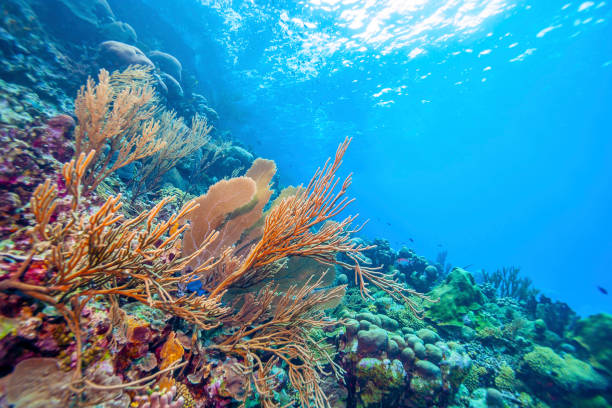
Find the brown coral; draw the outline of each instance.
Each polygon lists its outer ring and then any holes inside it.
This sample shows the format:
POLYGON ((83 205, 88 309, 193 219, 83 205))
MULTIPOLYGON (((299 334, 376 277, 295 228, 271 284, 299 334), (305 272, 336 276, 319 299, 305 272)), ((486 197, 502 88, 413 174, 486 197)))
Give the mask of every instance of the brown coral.
POLYGON ((7 402, 14 405, 17 408, 59 408, 65 406, 71 393, 69 388, 70 380, 70 373, 63 372, 60 368, 57 360, 52 358, 32 358, 21 362, 16 366, 14 371, 8 378, 6 386, 6 392, 7 402))

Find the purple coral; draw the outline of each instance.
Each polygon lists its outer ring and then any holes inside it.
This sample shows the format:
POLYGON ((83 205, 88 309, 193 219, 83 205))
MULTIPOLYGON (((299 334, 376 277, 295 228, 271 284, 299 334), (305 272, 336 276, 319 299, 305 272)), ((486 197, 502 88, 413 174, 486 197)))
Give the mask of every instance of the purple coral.
POLYGON ((177 391, 176 386, 172 386, 170 390, 162 394, 163 393, 156 392, 149 396, 144 396, 136 397, 136 401, 144 403, 138 408, 182 408, 184 404, 184 400, 182 396, 175 401, 173 401, 177 391))

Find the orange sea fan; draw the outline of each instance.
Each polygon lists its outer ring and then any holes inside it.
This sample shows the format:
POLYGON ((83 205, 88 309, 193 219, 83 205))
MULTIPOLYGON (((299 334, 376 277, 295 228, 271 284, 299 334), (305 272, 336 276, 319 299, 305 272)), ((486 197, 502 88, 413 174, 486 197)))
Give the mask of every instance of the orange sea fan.
POLYGON ((273 161, 257 158, 245 176, 220 181, 209 188, 206 194, 195 199, 199 207, 192 212, 189 217, 191 227, 185 234, 183 240, 183 256, 191 255, 201 245, 205 237, 217 229, 219 236, 189 265, 196 268, 202 260, 220 257, 228 248, 232 248, 240 242, 247 243, 255 239, 260 235, 263 216, 263 210, 271 195, 270 182, 276 171, 276 167, 273 161))
POLYGON ((352 253, 359 253, 367 247, 357 246, 350 241, 350 234, 357 231, 348 228, 356 216, 350 216, 338 223, 328 223, 313 233, 313 228, 336 216, 353 200, 343 197, 351 181, 350 175, 346 178, 339 191, 334 194, 334 190, 339 181, 335 176, 350 141, 348 137, 338 148, 335 159, 330 165, 329 160, 323 168, 317 171, 306 189, 298 190, 296 194, 287 196, 267 214, 261 240, 253 246, 241 267, 228 276, 212 293, 213 296, 242 279, 251 271, 260 270, 265 266, 290 256, 302 256, 311 257, 323 263, 330 265, 336 264, 336 256, 337 252, 352 253))

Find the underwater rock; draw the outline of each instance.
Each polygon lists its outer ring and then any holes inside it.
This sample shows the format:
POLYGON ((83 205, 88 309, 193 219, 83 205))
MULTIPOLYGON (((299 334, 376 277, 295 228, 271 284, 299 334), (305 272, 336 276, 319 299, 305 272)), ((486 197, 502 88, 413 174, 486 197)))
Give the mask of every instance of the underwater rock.
POLYGON ((424 269, 428 266, 428 262, 426 258, 417 254, 414 250, 403 247, 398 253, 397 258, 398 263, 398 267, 402 273, 406 274, 413 271, 420 273, 424 272, 424 269))
POLYGON ((229 398, 238 400, 244 397, 246 382, 247 378, 240 374, 238 361, 234 357, 228 358, 213 369, 211 373, 210 383, 207 387, 208 391, 210 397, 214 397, 229 398))
MULTIPOLYGON (((19 42, 17 38, 2 27, 0 27, 0 51, 5 55, 11 55, 21 53, 27 53, 27 49, 24 48, 19 42)), ((0 72, 5 72, 9 71, 6 66, 8 61, 4 61, 4 66, 0 72)))
MULTIPOLYGON (((219 159, 213 162, 208 169, 208 176, 212 178, 222 179, 222 178, 230 176, 237 169, 248 169, 251 165, 255 158, 252 153, 241 147, 240 146, 232 145, 219 152, 219 159)), ((209 152, 210 155, 215 153, 209 152)))
POLYGON ((543 336, 547 329, 547 327, 546 322, 542 319, 536 319, 534 322, 534 329, 537 336, 543 336))
POLYGON ((473 361, 468 354, 463 346, 455 343, 449 343, 448 350, 445 350, 443 360, 440 361, 439 365, 447 381, 456 389, 457 389, 467 376, 470 371, 473 364, 473 361))
POLYGON ((161 72, 160 76, 166 87, 168 91, 167 96, 168 100, 178 100, 184 97, 184 92, 179 82, 172 76, 164 72, 161 72))
POLYGON ((90 378, 93 383, 101 385, 103 388, 87 391, 89 401, 104 401, 104 408, 121 408, 129 406, 130 402, 129 396, 123 392, 122 388, 112 389, 122 383, 122 379, 114 373, 114 368, 112 363, 109 359, 99 361, 88 367, 85 374, 90 378), (104 386, 109 387, 109 389, 104 389, 104 386))
POLYGON ((337 275, 336 281, 338 285, 343 285, 348 284, 348 278, 346 274, 342 274, 342 273, 337 275))
POLYGON ((358 352, 363 355, 373 355, 387 350, 388 334, 384 329, 376 328, 378 327, 367 330, 361 330, 357 333, 358 343, 358 352))
POLYGON ((0 97, 2 101, 2 105, 0 105, 0 125, 22 126, 23 127, 30 126, 35 122, 46 119, 47 117, 58 113, 58 109, 51 104, 42 100, 39 95, 35 93, 29 88, 24 86, 8 83, 0 79, 0 97))
POLYGON ((425 275, 427 280, 430 281, 432 281, 436 279, 438 275, 438 269, 433 265, 428 265, 424 270, 425 275))
MULTIPOLYGON (((58 170, 60 166, 58 160, 71 155, 72 149, 67 133, 72 123, 66 116, 50 120, 50 125, 46 127, 42 126, 28 127, 21 129, 5 127, 0 129, 0 239, 6 239, 11 234, 30 224, 31 220, 23 210, 23 206, 28 203, 36 186, 58 170)), ((14 241, 20 237, 13 237, 14 241)))
MULTIPOLYGON (((331 408, 346 408, 346 402, 348 395, 348 391, 345 385, 341 383, 339 383, 331 377, 325 377, 321 388, 325 394, 329 401, 331 408)), ((286 401, 281 401, 281 404, 289 403, 289 398, 285 398, 286 401)), ((286 390, 282 390, 283 394, 286 390)))
POLYGON ((484 297, 474 279, 470 273, 460 268, 455 268, 450 273, 442 284, 434 289, 429 295, 432 299, 439 299, 439 302, 428 305, 425 316, 442 327, 460 329, 463 325, 463 316, 471 311, 476 311, 480 309, 484 303, 484 297))
POLYGON ((436 364, 440 363, 444 357, 444 354, 442 350, 438 347, 432 344, 426 344, 425 347, 427 359, 432 362, 436 364))
POLYGON ((416 336, 419 338, 426 344, 434 343, 440 339, 439 335, 432 330, 425 328, 421 329, 416 332, 416 336))
POLYGON ((486 394, 486 402, 488 407, 493 408, 504 408, 505 406, 503 395, 499 390, 492 388, 488 388, 486 394))
POLYGON ((443 391, 444 384, 441 375, 435 375, 437 371, 425 364, 422 364, 421 371, 415 373, 410 380, 409 388, 410 392, 405 395, 404 406, 413 407, 420 407, 441 406, 448 397, 443 391), (433 370, 427 374, 423 374, 426 372, 426 368, 430 368, 433 370))
POLYGON ((196 105, 198 108, 198 113, 200 113, 204 115, 207 119, 213 122, 217 121, 219 120, 219 116, 217 112, 212 108, 206 104, 196 103, 196 105))
POLYGON ((411 363, 414 361, 415 357, 415 353, 413 349, 409 347, 407 347, 402 350, 400 357, 400 360, 405 363, 411 363))
POLYGON ((412 250, 404 247, 399 251, 395 265, 406 282, 416 290, 422 292, 426 292, 431 290, 439 275, 438 270, 435 265, 429 265, 428 260, 424 257, 418 255, 412 250))
POLYGON ((360 321, 364 320, 369 322, 379 327, 382 325, 380 317, 371 313, 367 312, 362 312, 364 313, 358 313, 355 317, 356 319, 360 321))
POLYGON ((64 407, 64 401, 71 392, 69 388, 70 385, 71 373, 62 371, 57 360, 53 358, 34 358, 22 361, 17 366, 6 382, 6 399, 8 403, 13 405, 14 408, 59 408, 64 407))
POLYGON ((347 336, 352 337, 359 332, 359 322, 356 320, 352 319, 348 319, 345 324, 345 328, 347 336))
POLYGON ((395 334, 391 334, 390 337, 390 339, 396 342, 401 349, 405 348, 407 345, 403 337, 399 335, 395 334))
POLYGON ((88 61, 77 62, 82 51, 75 52, 72 48, 72 42, 68 41, 66 45, 57 42, 50 32, 42 25, 38 16, 25 0, 6 0, 1 3, 5 18, 0 31, 0 57, 3 61, 0 65, 0 99, 6 102, 0 110, 0 116, 12 115, 30 117, 17 122, 30 122, 32 117, 50 115, 71 110, 72 104, 72 96, 77 90, 85 75, 82 69, 88 69, 88 61), (12 98, 18 94, 18 100, 12 98))
POLYGON ((439 367, 435 363, 425 360, 420 360, 415 363, 415 367, 420 374, 426 377, 433 378, 437 378, 441 376, 441 371, 439 367))
POLYGON ((173 168, 164 175, 162 179, 162 184, 167 183, 177 188, 182 190, 186 190, 189 184, 187 180, 184 179, 180 173, 177 168, 173 168))
POLYGON ((551 299, 541 294, 536 307, 535 317, 541 319, 545 322, 548 329, 560 336, 562 336, 566 330, 571 329, 577 321, 578 317, 575 312, 571 310, 569 306, 565 303, 558 301, 553 302, 551 299))
POLYGON ((394 319, 383 314, 379 314, 378 316, 380 319, 381 324, 380 325, 385 329, 391 332, 396 331, 399 327, 399 323, 394 319))
POLYGON ((361 359, 357 365, 356 375, 359 389, 357 393, 361 407, 390 406, 396 406, 399 396, 399 391, 404 383, 406 372, 399 360, 392 360, 387 359, 381 360, 374 358, 367 357, 361 359))
POLYGON ((71 144, 71 137, 70 133, 76 125, 75 121, 70 115, 56 115, 47 121, 46 126, 43 133, 40 137, 33 141, 33 147, 43 149, 57 160, 62 163, 68 162, 72 156, 74 149, 71 144))
POLYGON ((518 372, 520 379, 528 385, 535 394, 550 402, 563 401, 572 406, 569 398, 577 398, 581 396, 594 395, 606 389, 609 385, 609 381, 597 372, 587 363, 577 359, 569 354, 561 356, 548 347, 535 346, 533 351, 523 356, 518 372))
POLYGON ((572 339, 577 344, 588 352, 590 363, 596 368, 605 371, 608 375, 612 375, 612 316, 608 314, 596 314, 580 320, 576 325, 572 339))
POLYGON ((101 39, 99 30, 102 25, 113 22, 115 18, 111 9, 106 0, 90 0, 86 1, 72 0, 29 0, 42 21, 45 23, 46 28, 63 39, 75 42, 96 42, 101 39))
POLYGON ((178 59, 171 55, 167 53, 155 50, 149 53, 148 56, 151 61, 155 64, 155 66, 165 73, 169 74, 179 82, 181 81, 182 75, 182 66, 178 59))
POLYGON ((392 266, 396 259, 396 256, 394 252, 391 248, 388 240, 378 238, 369 243, 371 245, 375 245, 375 247, 371 249, 364 251, 363 254, 367 257, 372 260, 372 266, 382 266, 383 270, 387 270, 391 266, 392 266))
POLYGON ((390 357, 396 357, 400 352, 400 348, 398 344, 395 340, 391 339, 388 340, 387 349, 387 355, 390 357))
POLYGON ((137 40, 137 35, 134 29, 127 23, 119 21, 115 21, 110 23, 104 24, 100 29, 100 33, 102 37, 106 40, 111 40, 120 42, 132 45, 136 44, 137 40))
POLYGON ((228 148, 227 155, 228 156, 238 159, 242 165, 249 165, 254 161, 254 157, 252 153, 242 147, 235 145, 233 145, 228 148))
POLYGON ((427 356, 427 350, 425 346, 421 343, 415 343, 413 349, 415 353, 416 356, 420 359, 425 359, 427 356))
POLYGON ((134 46, 117 41, 111 41, 103 41, 99 46, 100 57, 99 60, 102 67, 113 69, 126 67, 130 65, 141 65, 153 67, 154 65, 141 50, 134 46))

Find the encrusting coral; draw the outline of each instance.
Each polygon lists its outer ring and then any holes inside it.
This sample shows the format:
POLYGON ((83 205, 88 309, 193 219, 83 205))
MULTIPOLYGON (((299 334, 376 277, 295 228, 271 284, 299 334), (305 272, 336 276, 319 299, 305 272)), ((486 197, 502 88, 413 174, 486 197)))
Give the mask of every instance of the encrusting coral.
POLYGON ((196 395, 203 399, 203 381, 211 375, 215 359, 232 361, 233 371, 240 376, 242 393, 232 396, 245 404, 255 393, 263 407, 279 407, 278 396, 274 389, 275 369, 283 365, 301 406, 330 407, 321 379, 331 370, 341 380, 343 370, 312 336, 314 332, 344 323, 327 317, 322 310, 336 306, 344 294, 345 285, 328 288, 334 265, 352 269, 363 297, 369 296, 368 281, 418 312, 409 294, 427 298, 407 288, 376 269, 360 265, 363 251, 371 247, 354 243, 350 235, 360 229, 350 228, 355 216, 332 220, 353 201, 345 197, 352 178, 347 177, 337 192, 337 172, 349 143, 348 137, 339 147, 333 160, 318 170, 307 187, 290 190, 263 212, 272 193, 270 182, 277 168, 270 160, 257 159, 245 176, 222 181, 212 186, 207 194, 186 203, 174 215, 162 216, 162 210, 173 198, 167 196, 152 208, 128 219, 122 212, 122 195, 109 196, 99 207, 89 196, 98 184, 118 167, 148 158, 154 163, 151 174, 174 164, 179 156, 202 146, 210 129, 196 118, 191 132, 199 142, 184 136, 183 124, 167 113, 164 119, 177 125, 161 126, 157 120, 154 93, 146 81, 146 72, 134 71, 116 75, 101 71, 98 86, 91 80, 80 91, 75 105, 78 120, 75 155, 62 169, 62 178, 55 183, 48 180, 38 187, 31 198, 31 209, 35 222, 30 231, 31 249, 18 268, 1 277, 0 290, 7 294, 19 294, 56 309, 74 336, 74 358, 64 402, 93 403, 96 393, 146 387, 151 382, 179 384, 185 395, 190 395, 181 381, 189 380, 196 395), (110 341, 115 348, 127 343, 126 356, 143 357, 140 374, 129 374, 129 382, 97 383, 93 366, 121 357, 83 351, 110 341), (124 312, 136 302, 174 318, 166 324, 163 347, 155 349, 151 325, 124 312), (108 316, 108 323, 100 325, 94 337, 83 320, 95 309, 108 316), (32 280, 28 268, 42 259, 46 269, 38 280, 32 280), (291 273, 297 276, 309 275, 289 285, 282 278, 291 273), (202 289, 194 292, 187 288, 198 282, 202 289), (338 260, 337 254, 344 254, 352 263, 338 260), (181 143, 193 143, 190 147, 175 146, 181 143), (165 150, 170 142, 173 150, 165 150))

